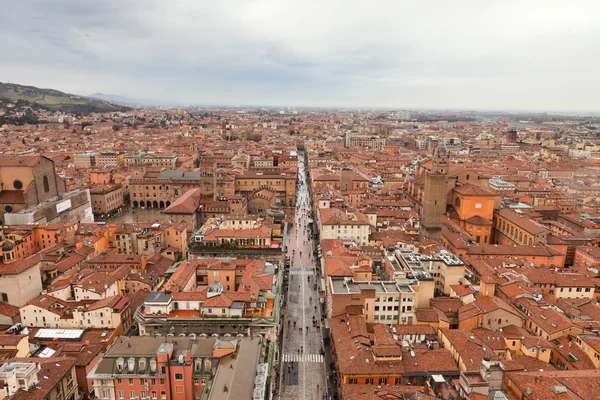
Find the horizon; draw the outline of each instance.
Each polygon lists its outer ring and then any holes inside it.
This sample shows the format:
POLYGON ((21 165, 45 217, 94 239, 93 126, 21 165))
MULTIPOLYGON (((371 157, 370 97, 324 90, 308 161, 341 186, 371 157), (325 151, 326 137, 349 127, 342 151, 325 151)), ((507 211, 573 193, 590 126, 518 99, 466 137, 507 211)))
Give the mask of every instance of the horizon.
POLYGON ((535 0, 524 4, 515 0, 494 5, 470 0, 449 4, 438 0, 412 5, 383 0, 375 6, 359 1, 334 1, 323 4, 316 1, 279 2, 270 0, 211 2, 179 2, 176 7, 164 1, 153 2, 108 0, 100 4, 60 0, 61 6, 37 0, 36 5, 11 3, 0 18, 0 31, 7 40, 0 72, 4 80, 86 96, 100 92, 159 104, 293 107, 335 109, 407 109, 590 113, 600 112, 600 102, 594 94, 600 90, 594 67, 599 60, 595 49, 600 30, 592 17, 600 12, 600 3, 582 0, 569 3, 535 0))

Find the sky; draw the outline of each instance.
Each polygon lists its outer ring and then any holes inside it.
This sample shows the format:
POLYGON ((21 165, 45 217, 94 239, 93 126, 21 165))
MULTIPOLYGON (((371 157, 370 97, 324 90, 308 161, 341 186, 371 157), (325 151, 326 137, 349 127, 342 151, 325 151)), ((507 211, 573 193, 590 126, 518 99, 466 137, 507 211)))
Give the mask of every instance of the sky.
POLYGON ((4 0, 0 14, 0 81, 44 87, 84 95, 100 92, 141 99, 189 104, 250 105, 422 109, 486 109, 548 111, 600 111, 600 22, 600 1, 508 0, 497 1, 425 0, 414 1, 296 0, 95 0, 4 0))

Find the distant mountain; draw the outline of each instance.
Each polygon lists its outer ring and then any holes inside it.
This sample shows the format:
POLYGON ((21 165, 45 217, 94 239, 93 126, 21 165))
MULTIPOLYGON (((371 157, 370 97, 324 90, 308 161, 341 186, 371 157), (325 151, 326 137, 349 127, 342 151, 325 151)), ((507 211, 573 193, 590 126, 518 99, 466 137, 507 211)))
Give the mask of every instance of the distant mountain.
POLYGON ((54 111, 59 111, 67 113, 81 114, 86 115, 93 112, 101 113, 106 112, 121 112, 131 110, 131 108, 100 99, 93 99, 88 97, 64 93, 57 90, 49 89, 42 89, 35 87, 9 83, 4 83, 0 82, 0 98, 12 100, 24 100, 36 103, 46 109, 54 111))
POLYGON ((117 104, 127 105, 132 106, 144 105, 149 106, 155 106, 164 105, 166 102, 161 101, 145 99, 141 99, 131 98, 124 96, 117 95, 111 94, 95 93, 88 96, 89 97, 95 99, 107 101, 117 104))

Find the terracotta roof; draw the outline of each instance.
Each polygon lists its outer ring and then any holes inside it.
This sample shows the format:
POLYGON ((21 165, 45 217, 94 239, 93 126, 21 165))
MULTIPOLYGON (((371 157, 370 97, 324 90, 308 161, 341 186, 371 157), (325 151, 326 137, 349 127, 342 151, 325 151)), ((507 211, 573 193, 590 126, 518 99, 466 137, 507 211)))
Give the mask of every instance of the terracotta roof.
POLYGON ((0 158, 0 167, 32 167, 38 164, 42 157, 38 155, 34 156, 20 156, 2 155, 0 158))
POLYGON ((0 263, 0 275, 16 275, 21 273, 35 266, 42 261, 39 253, 31 256, 24 259, 19 259, 9 263, 0 263))
POLYGON ((498 195, 494 192, 469 183, 453 188, 453 191, 462 195, 467 196, 494 196, 498 195))
POLYGON ((187 191, 175 201, 167 208, 163 210, 163 213, 168 214, 192 214, 196 212, 200 203, 200 188, 195 188, 187 191))

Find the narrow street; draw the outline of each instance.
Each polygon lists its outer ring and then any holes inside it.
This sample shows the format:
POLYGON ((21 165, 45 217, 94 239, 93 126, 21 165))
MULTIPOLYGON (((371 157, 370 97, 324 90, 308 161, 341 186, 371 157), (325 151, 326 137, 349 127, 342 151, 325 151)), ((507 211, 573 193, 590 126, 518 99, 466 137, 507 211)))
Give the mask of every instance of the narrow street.
POLYGON ((290 262, 289 268, 286 269, 287 285, 284 291, 282 350, 281 357, 281 372, 280 399, 293 399, 320 400, 326 397, 325 371, 321 313, 319 292, 320 278, 313 255, 313 243, 309 230, 310 201, 307 186, 307 173, 303 159, 299 158, 297 198, 295 221, 288 235, 287 252, 290 262))

